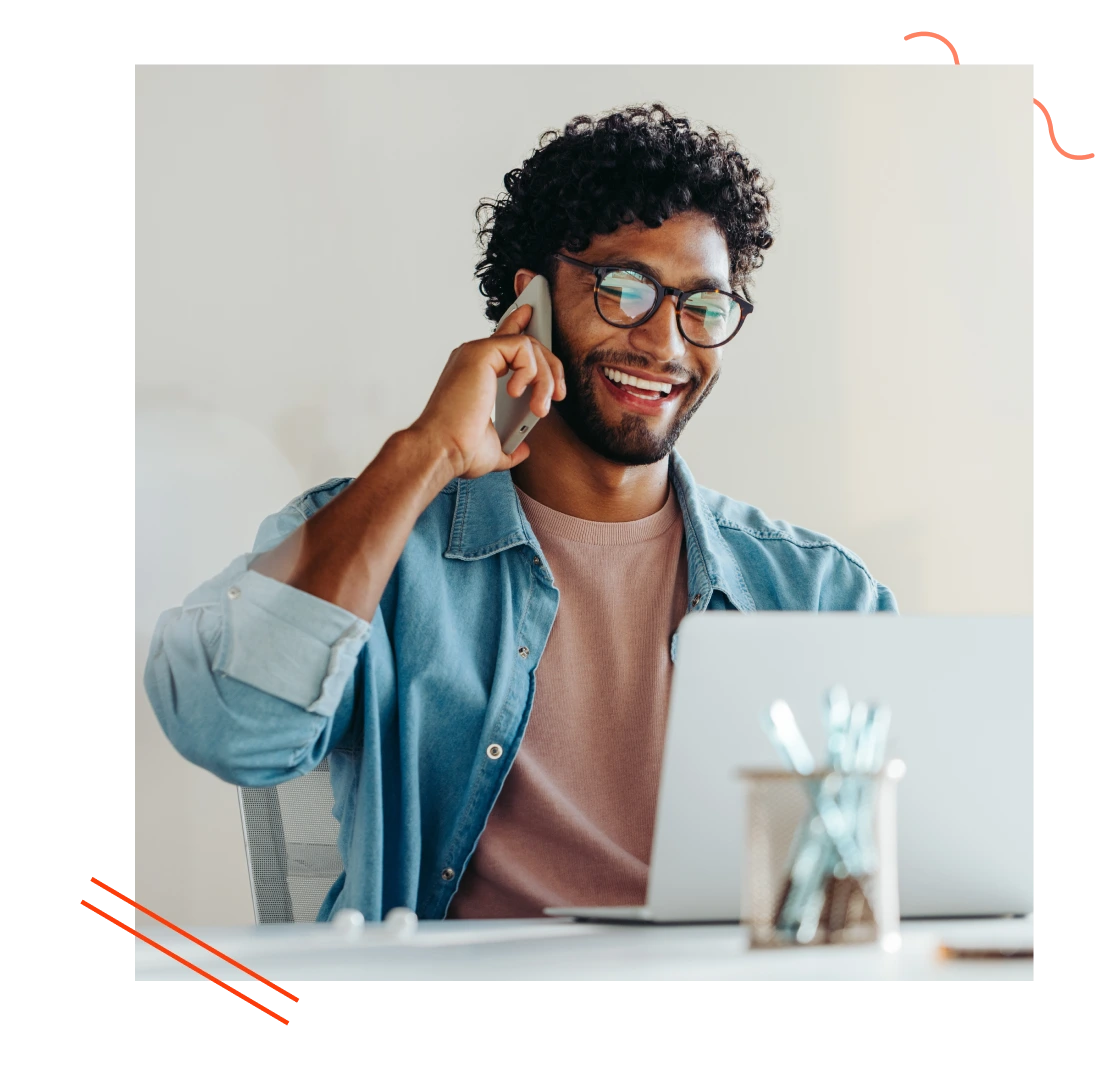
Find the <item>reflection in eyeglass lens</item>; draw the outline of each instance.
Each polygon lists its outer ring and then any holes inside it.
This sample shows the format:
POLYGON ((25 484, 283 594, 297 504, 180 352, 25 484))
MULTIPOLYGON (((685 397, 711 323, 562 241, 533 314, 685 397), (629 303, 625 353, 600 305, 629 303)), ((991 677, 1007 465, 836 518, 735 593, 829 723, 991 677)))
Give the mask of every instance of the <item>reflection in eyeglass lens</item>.
POLYGON ((649 311, 655 301, 655 288, 643 277, 628 271, 613 271, 604 276, 598 290, 599 305, 603 315, 615 322, 627 323, 637 320, 649 311))
POLYGON ((741 313, 740 305, 727 295, 716 291, 692 294, 682 309, 680 319, 683 331, 687 338, 699 344, 713 344, 721 342, 731 335, 737 327, 741 313))
MULTIPOLYGON (((740 305, 728 295, 718 291, 693 293, 682 307, 680 317, 681 329, 687 340, 699 345, 712 346, 724 342, 736 331, 742 315, 740 305)), ((601 313, 606 319, 618 325, 629 325, 644 317, 652 307, 658 294, 654 286, 644 275, 623 269, 610 272, 604 276, 597 290, 598 305, 601 313)))

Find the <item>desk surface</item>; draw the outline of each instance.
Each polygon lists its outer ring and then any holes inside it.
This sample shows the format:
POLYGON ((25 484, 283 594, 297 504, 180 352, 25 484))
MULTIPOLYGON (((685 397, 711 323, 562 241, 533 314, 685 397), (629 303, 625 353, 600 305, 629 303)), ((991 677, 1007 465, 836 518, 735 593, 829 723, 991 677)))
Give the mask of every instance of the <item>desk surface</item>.
MULTIPOLYGON (((271 980, 660 980, 664 979, 775 980, 956 980, 1032 980, 1033 959, 943 960, 937 953, 943 941, 962 947, 1032 943, 1032 917, 1021 919, 930 920, 902 923, 902 948, 889 954, 874 946, 842 946, 749 950, 747 929, 736 925, 655 926, 579 923, 566 919, 422 922, 412 935, 398 940, 378 926, 353 935, 324 924, 193 929, 191 933, 271 980)), ((157 925, 141 929, 150 937, 223 980, 250 980, 245 974, 173 932, 157 925)), ((136 941, 136 980, 205 980, 152 947, 136 941)))

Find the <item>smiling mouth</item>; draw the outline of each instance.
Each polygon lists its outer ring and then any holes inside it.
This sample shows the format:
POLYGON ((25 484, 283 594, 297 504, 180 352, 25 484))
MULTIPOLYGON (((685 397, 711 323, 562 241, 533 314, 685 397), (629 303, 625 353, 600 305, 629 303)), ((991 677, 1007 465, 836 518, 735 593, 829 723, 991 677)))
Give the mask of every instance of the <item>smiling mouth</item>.
POLYGON ((637 401, 644 402, 654 408, 662 406, 663 402, 675 397, 685 389, 689 382, 678 383, 658 381, 639 377, 620 370, 603 365, 599 368, 601 376, 613 392, 618 393, 637 401))

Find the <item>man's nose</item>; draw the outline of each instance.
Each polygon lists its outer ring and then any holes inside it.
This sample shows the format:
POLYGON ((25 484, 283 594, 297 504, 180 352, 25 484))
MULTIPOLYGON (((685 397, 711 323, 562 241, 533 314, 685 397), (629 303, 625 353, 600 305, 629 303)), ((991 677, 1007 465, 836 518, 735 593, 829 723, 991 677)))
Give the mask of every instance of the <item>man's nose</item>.
POLYGON ((686 355, 686 344, 677 326, 676 299, 672 294, 666 293, 659 307, 646 322, 631 330, 631 341, 636 348, 652 358, 661 362, 679 360, 686 355))

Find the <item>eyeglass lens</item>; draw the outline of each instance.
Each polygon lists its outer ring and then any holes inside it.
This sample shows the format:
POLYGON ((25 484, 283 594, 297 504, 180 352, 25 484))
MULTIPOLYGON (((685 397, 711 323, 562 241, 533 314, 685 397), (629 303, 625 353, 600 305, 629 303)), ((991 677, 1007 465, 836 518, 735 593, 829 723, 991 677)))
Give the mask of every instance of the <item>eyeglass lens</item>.
MULTIPOLYGON (((704 346, 712 346, 724 342, 735 332, 742 314, 739 304, 730 297, 717 291, 692 293, 681 308, 679 319, 684 336, 692 343, 704 346)), ((615 270, 604 275, 596 293, 600 313, 612 324, 626 327, 642 319, 652 308, 658 292, 652 283, 642 275, 628 270, 615 270)))

